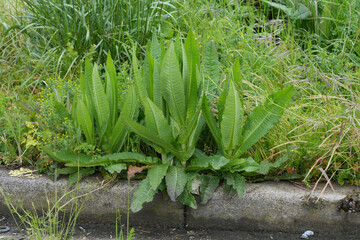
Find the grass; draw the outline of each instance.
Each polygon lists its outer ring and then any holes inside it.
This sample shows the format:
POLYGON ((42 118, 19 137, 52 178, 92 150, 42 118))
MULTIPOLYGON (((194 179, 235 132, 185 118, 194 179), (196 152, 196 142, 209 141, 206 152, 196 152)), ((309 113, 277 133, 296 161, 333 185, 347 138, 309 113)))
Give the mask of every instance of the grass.
MULTIPOLYGON (((111 183, 111 181, 106 182, 102 182, 99 186, 91 187, 91 190, 87 189, 82 189, 77 182, 75 187, 70 190, 60 191, 55 183, 54 193, 53 197, 46 196, 47 206, 42 210, 36 209, 35 204, 32 202, 32 209, 24 207, 21 202, 13 202, 10 194, 6 194, 1 188, 0 193, 4 198, 7 206, 20 232, 22 232, 21 229, 25 229, 26 239, 37 240, 47 239, 50 240, 63 240, 72 239, 76 233, 77 222, 86 201, 92 197, 92 193, 103 189, 111 183)), ((120 215, 117 214, 115 221, 115 227, 116 235, 115 239, 122 240, 130 240, 134 239, 135 233, 133 228, 129 229, 129 211, 128 209, 127 223, 125 232, 123 225, 118 225, 120 222, 120 215)))
MULTIPOLYGON (((46 106, 37 100, 37 94, 51 85, 49 79, 55 79, 55 85, 62 87, 60 79, 68 79, 76 84, 85 56, 103 64, 109 51, 125 79, 132 78, 129 68, 120 67, 131 65, 130 54, 135 45, 140 59, 142 52, 154 31, 165 41, 170 41, 178 34, 182 39, 190 28, 195 32, 202 51, 210 40, 215 41, 223 76, 229 72, 229 68, 236 58, 240 59, 246 100, 246 111, 251 112, 269 94, 289 85, 295 85, 296 96, 279 124, 252 149, 250 154, 257 157, 258 161, 275 160, 290 148, 293 153, 289 162, 272 174, 297 173, 308 181, 313 181, 324 175, 319 168, 324 169, 334 181, 360 184, 359 160, 359 84, 360 72, 359 13, 360 1, 320 1, 315 15, 306 19, 295 19, 280 10, 270 6, 263 1, 228 1, 224 0, 174 1, 155 2, 151 1, 104 1, 69 1, 68 6, 57 0, 17 1, 0 0, 0 33, 0 99, 5 103, 0 115, 0 134, 3 140, 0 144, 0 161, 4 164, 25 164, 36 165, 40 154, 37 146, 25 145, 29 138, 22 137, 32 129, 25 122, 39 122, 34 113, 24 113, 20 100, 32 106, 46 106)), ((131 138, 128 149, 137 148, 146 152, 137 138, 131 138)), ((214 146, 211 138, 203 137, 201 145, 208 148, 214 146)), ((52 101, 50 96, 43 101, 52 101)), ((217 149, 207 149, 209 153, 217 149)))

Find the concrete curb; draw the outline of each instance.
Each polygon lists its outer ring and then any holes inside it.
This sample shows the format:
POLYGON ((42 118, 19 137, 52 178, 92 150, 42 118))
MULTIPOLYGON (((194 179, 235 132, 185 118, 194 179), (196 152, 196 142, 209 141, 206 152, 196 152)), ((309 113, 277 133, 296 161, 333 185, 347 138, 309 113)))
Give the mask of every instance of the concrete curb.
MULTIPOLYGON (((170 201, 166 195, 158 194, 153 202, 145 204, 144 209, 137 213, 130 215, 132 225, 172 227, 176 228, 201 229, 235 230, 244 231, 265 231, 302 232, 306 230, 311 230, 332 235, 347 234, 356 235, 360 234, 360 212, 351 213, 338 209, 342 201, 357 191, 357 187, 351 186, 341 186, 335 185, 335 193, 328 187, 321 197, 320 201, 315 202, 324 185, 320 186, 311 199, 307 201, 310 191, 304 190, 286 182, 277 183, 273 182, 263 182, 265 183, 246 184, 244 197, 240 199, 236 196, 227 199, 221 186, 217 189, 209 203, 205 205, 198 204, 198 209, 192 209, 170 201)), ((13 203, 20 201, 25 209, 32 209, 32 203, 38 211, 48 206, 47 199, 53 200, 57 188, 59 197, 64 190, 70 191, 66 185, 66 179, 60 179, 55 183, 46 176, 34 179, 10 176, 9 171, 0 168, 0 189, 10 196, 13 203)), ((116 216, 116 209, 119 209, 123 224, 125 222, 128 205, 128 193, 130 193, 130 199, 139 182, 131 181, 130 185, 125 181, 120 181, 110 186, 106 187, 92 193, 90 198, 85 203, 79 220, 95 224, 114 224, 116 216)), ((80 184, 80 195, 98 187, 100 182, 95 175, 84 180, 80 184)), ((4 197, 0 193, 0 215, 9 214, 4 197)), ((359 201, 353 201, 354 206, 359 210, 360 206, 359 201)))

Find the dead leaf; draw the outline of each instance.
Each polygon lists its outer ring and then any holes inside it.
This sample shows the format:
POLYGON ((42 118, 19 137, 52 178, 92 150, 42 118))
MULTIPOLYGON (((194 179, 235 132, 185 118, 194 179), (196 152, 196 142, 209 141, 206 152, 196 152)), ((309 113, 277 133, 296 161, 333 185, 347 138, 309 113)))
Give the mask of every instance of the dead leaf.
POLYGON ((20 168, 20 170, 11 170, 9 173, 10 176, 19 177, 24 177, 33 179, 41 177, 41 175, 36 175, 32 174, 38 172, 35 170, 33 170, 25 168, 20 168))
POLYGON ((128 180, 132 179, 135 175, 135 173, 141 173, 143 169, 146 166, 141 167, 137 167, 130 165, 128 169, 127 176, 128 180))

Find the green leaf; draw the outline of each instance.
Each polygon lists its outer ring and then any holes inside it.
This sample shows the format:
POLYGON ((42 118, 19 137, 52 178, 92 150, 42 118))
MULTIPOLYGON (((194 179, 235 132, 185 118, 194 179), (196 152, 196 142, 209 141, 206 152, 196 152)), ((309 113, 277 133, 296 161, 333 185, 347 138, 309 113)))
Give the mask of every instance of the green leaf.
POLYGON ((109 127, 113 127, 115 123, 117 117, 118 109, 117 102, 118 104, 118 85, 117 81, 116 70, 112 60, 110 52, 109 52, 107 57, 106 68, 106 77, 107 83, 106 94, 108 99, 110 110, 110 117, 111 123, 109 127))
MULTIPOLYGON (((193 142, 191 141, 190 140, 191 136, 194 136, 195 131, 198 126, 201 125, 201 121, 200 120, 202 116, 201 117, 200 110, 201 110, 200 106, 195 110, 197 111, 193 114, 193 118, 188 121, 186 125, 182 130, 178 140, 179 143, 182 144, 188 142, 193 142)), ((195 143, 197 140, 196 138, 195 143)))
POLYGON ((157 62, 160 62, 161 56, 161 46, 159 42, 158 41, 156 31, 154 31, 152 36, 151 47, 150 54, 151 52, 151 54, 157 62))
POLYGON ((55 171, 57 171, 57 174, 62 175, 66 175, 74 173, 78 171, 80 169, 76 167, 67 167, 65 168, 59 168, 55 171))
POLYGON ((86 58, 85 65, 85 72, 83 78, 83 82, 80 82, 80 86, 82 94, 82 95, 83 100, 86 95, 91 96, 93 96, 92 91, 92 87, 93 83, 92 82, 93 66, 88 58, 86 58))
POLYGON ((139 153, 126 152, 122 152, 120 153, 109 154, 99 158, 94 158, 90 159, 82 160, 66 163, 66 167, 67 166, 86 167, 101 166, 118 163, 125 163, 123 162, 130 163, 140 163, 148 165, 155 165, 159 163, 160 159, 156 157, 148 157, 144 155, 139 153))
POLYGON ((148 95, 145 81, 144 81, 139 70, 138 61, 136 57, 135 51, 134 49, 133 58, 133 67, 135 84, 136 90, 140 100, 142 102, 148 95))
POLYGON ((103 136, 107 128, 107 126, 110 116, 110 111, 109 104, 106 97, 103 85, 102 86, 101 80, 99 74, 97 65, 94 65, 93 70, 92 78, 93 84, 92 89, 93 97, 93 101, 96 114, 97 125, 100 141, 99 139, 100 144, 101 144, 103 136))
POLYGON ((68 186, 70 186, 77 182, 79 182, 83 177, 91 175, 95 173, 95 169, 91 168, 82 168, 84 169, 79 169, 79 171, 74 173, 70 174, 68 180, 68 186))
POLYGON ((293 13, 293 9, 289 8, 285 5, 278 3, 273 2, 264 0, 262 0, 262 1, 275 8, 283 11, 286 15, 291 16, 293 13))
POLYGON ((208 101, 207 97, 205 95, 203 96, 202 111, 204 116, 207 124, 215 140, 220 147, 221 143, 219 136, 219 131, 217 125, 216 120, 211 109, 210 104, 208 101))
POLYGON ((117 163, 119 164, 114 164, 104 167, 109 173, 114 174, 112 173, 117 172, 118 174, 122 172, 120 171, 127 169, 127 165, 122 163, 117 163))
POLYGON ((117 147, 120 150, 125 140, 126 132, 125 125, 122 119, 122 116, 127 116, 131 119, 133 117, 136 111, 136 106, 137 102, 136 95, 134 88, 131 86, 128 90, 128 92, 119 117, 115 125, 112 130, 112 134, 109 141, 109 146, 110 152, 116 151, 118 151, 114 149, 117 147))
POLYGON ((162 111, 148 98, 147 97, 144 101, 145 113, 145 119, 146 127, 152 132, 157 135, 168 143, 173 144, 175 141, 172 134, 172 130, 165 117, 162 111))
POLYGON ((57 101, 54 101, 54 108, 57 114, 59 115, 60 119, 64 119, 67 118, 71 120, 72 118, 71 114, 67 111, 63 104, 57 101))
POLYGON ((230 161, 230 160, 221 155, 216 155, 207 157, 199 158, 193 158, 190 160, 190 164, 187 168, 188 171, 203 170, 209 169, 210 170, 218 170, 227 165, 230 161))
POLYGON ((206 45, 203 58, 203 64, 206 72, 208 73, 210 81, 208 81, 207 91, 211 93, 211 94, 215 94, 219 84, 220 76, 220 68, 218 59, 218 55, 216 51, 216 47, 215 46, 214 41, 211 41, 206 45))
POLYGON ((244 111, 243 109, 242 102, 232 80, 229 83, 229 88, 228 95, 224 107, 224 111, 222 116, 222 120, 220 123, 220 127, 222 143, 225 152, 230 156, 232 155, 232 150, 239 146, 242 141, 242 127, 244 111))
POLYGON ((153 80, 153 96, 152 100, 161 110, 163 107, 163 101, 161 93, 160 74, 160 64, 155 59, 154 63, 153 80))
POLYGON ((172 43, 167 51, 162 63, 160 75, 161 89, 162 94, 166 102, 170 112, 175 121, 180 125, 183 125, 186 116, 184 87, 184 83, 180 72, 179 65, 175 52, 174 48, 174 44, 172 43))
POLYGON ((291 86, 276 93, 270 96, 268 100, 262 105, 257 107, 254 111, 248 118, 243 128, 243 140, 241 144, 236 152, 236 157, 239 157, 269 131, 273 126, 280 118, 283 113, 293 94, 294 88, 291 86))
POLYGON ((220 178, 216 176, 208 175, 202 175, 201 177, 200 175, 201 184, 200 188, 201 198, 201 204, 206 204, 212 197, 214 192, 218 186, 220 181, 220 178))
POLYGON ((290 17, 294 19, 301 20, 310 19, 308 18, 312 17, 312 13, 309 8, 302 4, 300 4, 298 8, 296 10, 290 17))
POLYGON ((185 41, 183 48, 183 74, 185 94, 185 102, 187 110, 187 114, 186 118, 188 122, 192 117, 195 111, 197 103, 198 84, 200 83, 200 75, 199 71, 200 65, 200 60, 199 53, 195 37, 192 31, 190 30, 185 41))
POLYGON ((265 174, 263 175, 268 174, 269 171, 271 166, 271 162, 270 164, 268 161, 264 161, 260 163, 259 169, 259 173, 263 174, 265 174))
POLYGON ((237 173, 227 173, 225 176, 226 184, 233 187, 236 191, 239 198, 241 198, 242 197, 244 193, 245 183, 245 178, 239 174, 237 173))
POLYGON ((215 157, 211 157, 210 161, 210 165, 212 166, 214 170, 218 170, 224 166, 231 161, 223 156, 216 155, 215 157))
POLYGON ((133 213, 140 211, 142 208, 144 203, 152 201, 157 191, 153 190, 151 187, 150 183, 149 178, 147 178, 140 182, 140 183, 138 187, 135 191, 132 198, 131 209, 133 213))
POLYGON ((233 81, 236 85, 238 87, 239 93, 242 99, 243 94, 242 85, 242 79, 240 70, 240 66, 239 59, 236 59, 236 60, 232 67, 232 77, 233 81))
POLYGON ((249 157, 246 159, 246 163, 237 167, 235 167, 233 168, 237 171, 244 171, 250 173, 259 172, 260 166, 257 162, 255 162, 253 158, 249 157))
POLYGON ((91 157, 83 154, 78 153, 66 152, 52 152, 47 149, 48 148, 42 147, 43 150, 54 160, 60 162, 68 163, 87 162, 91 160, 91 157))
POLYGON ((79 125, 85 136, 88 143, 93 144, 95 143, 94 132, 94 125, 93 120, 90 116, 87 108, 83 102, 82 99, 78 98, 77 101, 76 119, 77 119, 79 125))
POLYGON ((271 165, 272 167, 277 168, 281 166, 283 164, 288 160, 290 155, 289 151, 287 151, 283 156, 278 159, 273 163, 271 165))
POLYGON ((142 74, 144 85, 147 90, 149 98, 152 99, 153 99, 153 76, 154 64, 154 60, 148 51, 147 53, 146 51, 145 56, 144 63, 142 67, 142 74))
POLYGON ((183 204, 191 207, 194 209, 198 208, 197 207, 196 201, 194 197, 191 193, 192 189, 192 184, 194 179, 197 175, 197 172, 190 172, 188 173, 187 174, 187 181, 186 186, 184 190, 178 198, 177 198, 179 202, 183 204))
POLYGON ((202 158, 191 158, 189 166, 187 167, 187 171, 196 171, 201 170, 210 169, 210 159, 209 159, 206 157, 202 158))
POLYGON ((123 115, 123 119, 127 127, 130 131, 134 132, 141 137, 151 142, 172 153, 181 159, 182 157, 179 152, 175 147, 158 136, 143 126, 132 120, 128 117, 123 115))
POLYGON ((148 173, 147 177, 148 176, 150 183, 151 186, 153 190, 156 190, 163 179, 166 173, 168 168, 168 164, 164 164, 160 165, 157 165, 149 169, 148 173))
POLYGON ((248 161, 244 158, 237 158, 235 159, 231 159, 228 164, 227 164, 223 167, 228 168, 232 168, 230 169, 236 168, 240 166, 245 164, 248 161))
POLYGON ((195 198, 186 188, 177 199, 178 201, 184 205, 190 206, 191 208, 196 209, 197 209, 197 206, 195 198))
POLYGON ((176 201, 176 199, 184 190, 185 186, 187 182, 187 177, 184 171, 181 167, 174 166, 170 166, 165 177, 168 195, 172 201, 176 201))

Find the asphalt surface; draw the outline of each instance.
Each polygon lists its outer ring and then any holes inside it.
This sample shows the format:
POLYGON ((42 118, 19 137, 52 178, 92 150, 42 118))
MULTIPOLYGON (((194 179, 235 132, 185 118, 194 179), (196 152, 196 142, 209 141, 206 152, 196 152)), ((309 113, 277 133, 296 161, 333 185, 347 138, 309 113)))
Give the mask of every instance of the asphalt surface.
MULTIPOLYGON (((302 232, 294 233, 272 232, 252 232, 236 231, 204 230, 190 230, 174 228, 166 228, 156 227, 152 228, 137 226, 139 227, 134 227, 134 240, 221 240, 225 239, 244 240, 297 240, 301 239, 302 232)), ((113 226, 109 225, 88 225, 79 223, 76 227, 76 232, 72 239, 75 240, 111 240, 116 239, 115 228, 115 223, 113 226)), ((0 233, 0 239, 13 240, 24 240, 31 239, 29 235, 27 235, 25 229, 16 225, 14 220, 10 217, 7 217, 0 222, 0 226, 5 225, 12 229, 6 233, 0 233)), ((314 235, 309 237, 310 240, 355 240, 360 239, 360 236, 346 236, 348 235, 329 236, 324 233, 316 233, 315 231, 314 235)), ((123 229, 126 233, 126 226, 123 226, 123 229)), ((125 233, 122 238, 126 239, 125 233)), ((123 239, 119 236, 118 234, 118 239, 123 239)), ((1 216, 0 219, 4 219, 1 216)))

